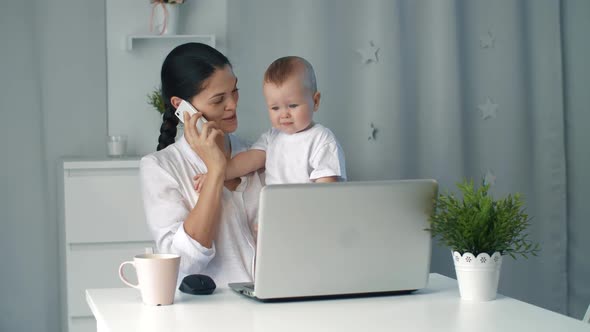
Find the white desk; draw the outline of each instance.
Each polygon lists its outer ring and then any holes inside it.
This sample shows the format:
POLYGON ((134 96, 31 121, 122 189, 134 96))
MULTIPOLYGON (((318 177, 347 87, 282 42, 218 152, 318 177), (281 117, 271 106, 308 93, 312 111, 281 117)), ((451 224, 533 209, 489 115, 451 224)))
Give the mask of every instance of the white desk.
POLYGON ((96 319, 99 332, 138 331, 235 331, 239 332, 258 331, 336 331, 340 332, 353 331, 501 331, 569 332, 590 331, 590 325, 566 316, 543 309, 508 297, 500 296, 494 302, 472 303, 460 300, 456 281, 438 274, 431 274, 428 288, 410 295, 330 300, 272 303, 261 303, 237 294, 226 288, 219 288, 211 296, 192 296, 177 292, 175 304, 170 306, 152 307, 141 304, 139 290, 128 288, 86 290, 87 301, 96 319))

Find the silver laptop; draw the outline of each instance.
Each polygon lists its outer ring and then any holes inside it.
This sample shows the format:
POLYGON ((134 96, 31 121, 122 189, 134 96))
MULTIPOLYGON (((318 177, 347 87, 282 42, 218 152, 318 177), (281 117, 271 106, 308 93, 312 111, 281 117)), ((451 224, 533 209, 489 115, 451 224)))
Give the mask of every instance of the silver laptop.
POLYGON ((436 180, 413 180, 277 185, 269 185, 262 189, 259 204, 259 228, 254 283, 230 283, 229 286, 237 292, 261 300, 267 300, 390 294, 411 292, 426 286, 430 267, 431 243, 428 220, 433 212, 438 186, 436 180))

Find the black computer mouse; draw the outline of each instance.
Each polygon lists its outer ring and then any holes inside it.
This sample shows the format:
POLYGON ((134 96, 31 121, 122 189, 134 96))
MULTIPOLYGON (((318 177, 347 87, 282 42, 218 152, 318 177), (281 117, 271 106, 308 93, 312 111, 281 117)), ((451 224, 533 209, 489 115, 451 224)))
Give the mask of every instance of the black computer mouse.
POLYGON ((193 274, 185 277, 182 281, 181 285, 179 286, 179 290, 183 292, 188 294, 199 295, 207 295, 212 294, 216 287, 216 285, 212 278, 206 275, 198 274, 193 274))

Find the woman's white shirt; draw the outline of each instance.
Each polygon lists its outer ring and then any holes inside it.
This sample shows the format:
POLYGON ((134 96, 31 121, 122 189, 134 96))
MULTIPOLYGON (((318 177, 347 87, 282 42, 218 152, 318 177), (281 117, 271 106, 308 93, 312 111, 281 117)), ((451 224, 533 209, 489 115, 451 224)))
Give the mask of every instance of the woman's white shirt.
MULTIPOLYGON (((198 201, 199 194, 195 191, 193 177, 199 173, 207 173, 207 168, 202 160, 191 148, 185 138, 181 137, 177 142, 161 150, 145 156, 140 161, 140 171, 144 208, 149 229, 156 243, 158 252, 179 254, 181 258, 179 280, 189 274, 205 274, 213 278, 218 286, 225 286, 230 282, 246 282, 253 281, 253 272, 256 246, 253 234, 253 226, 256 221, 259 193, 262 187, 261 180, 256 172, 241 178, 241 183, 233 192, 224 187, 221 202, 221 210, 218 231, 211 248, 205 247, 185 233, 183 225, 185 219, 198 201)), ((246 145, 234 135, 230 134, 232 156, 247 149, 246 145)))

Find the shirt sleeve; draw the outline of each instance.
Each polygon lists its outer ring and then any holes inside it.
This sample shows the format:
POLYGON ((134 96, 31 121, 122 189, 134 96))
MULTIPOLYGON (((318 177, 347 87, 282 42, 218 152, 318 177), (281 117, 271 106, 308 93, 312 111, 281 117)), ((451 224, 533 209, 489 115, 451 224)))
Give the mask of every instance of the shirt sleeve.
POLYGON ((269 143, 271 130, 267 132, 263 133, 260 137, 250 148, 251 151, 253 149, 258 150, 266 151, 269 143))
POLYGON ((162 168, 154 157, 146 156, 140 161, 140 178, 144 209, 149 229, 156 244, 159 253, 173 253, 181 256, 180 271, 187 274, 195 274, 205 269, 215 255, 215 244, 213 243, 212 248, 206 248, 187 234, 184 230, 184 220, 192 208, 188 202, 181 193, 178 181, 162 168))
POLYGON ((342 149, 336 141, 330 141, 321 146, 313 155, 310 160, 310 163, 312 170, 310 174, 310 179, 313 180, 323 177, 338 176, 342 181, 346 181, 346 175, 344 154, 342 149))

